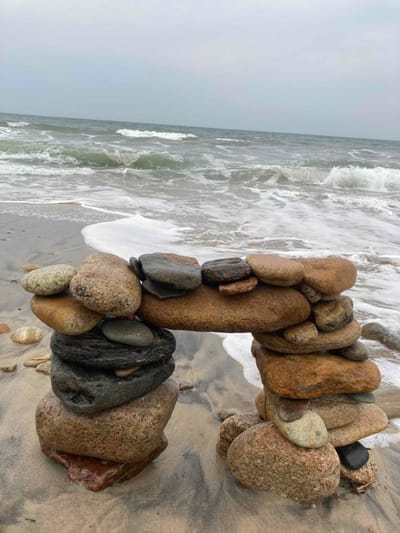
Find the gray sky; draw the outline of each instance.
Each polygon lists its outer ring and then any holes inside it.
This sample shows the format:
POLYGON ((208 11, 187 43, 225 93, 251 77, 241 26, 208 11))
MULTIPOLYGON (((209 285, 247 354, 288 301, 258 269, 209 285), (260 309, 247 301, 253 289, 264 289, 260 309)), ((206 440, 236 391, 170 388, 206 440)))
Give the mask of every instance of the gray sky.
POLYGON ((400 139, 400 0, 65 0, 0 0, 0 111, 10 112, 247 129, 400 139))

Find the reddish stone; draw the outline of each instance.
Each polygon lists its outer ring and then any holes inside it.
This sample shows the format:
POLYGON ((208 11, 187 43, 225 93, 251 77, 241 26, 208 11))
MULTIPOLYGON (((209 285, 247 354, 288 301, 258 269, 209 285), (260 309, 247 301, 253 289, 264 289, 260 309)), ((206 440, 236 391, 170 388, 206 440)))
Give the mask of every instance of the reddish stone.
POLYGON ((160 446, 153 450, 145 460, 135 463, 121 463, 98 459, 91 457, 70 454, 56 450, 45 445, 41 446, 42 452, 51 459, 63 465, 67 470, 68 476, 72 482, 81 484, 87 489, 93 491, 100 491, 114 484, 128 480, 139 474, 147 465, 155 459, 166 449, 168 442, 164 434, 162 436, 160 446))

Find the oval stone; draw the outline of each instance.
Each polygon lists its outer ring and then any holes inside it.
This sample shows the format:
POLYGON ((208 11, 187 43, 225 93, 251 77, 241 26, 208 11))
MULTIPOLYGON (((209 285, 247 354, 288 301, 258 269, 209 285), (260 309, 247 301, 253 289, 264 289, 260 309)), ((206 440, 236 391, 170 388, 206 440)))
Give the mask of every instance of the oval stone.
POLYGON ((47 296, 61 293, 67 289, 72 279, 78 271, 73 266, 64 264, 59 264, 50 266, 38 268, 28 273, 22 278, 21 283, 25 290, 32 293, 43 296, 47 296))
POLYGON ((162 433, 172 413, 179 394, 178 385, 172 380, 168 380, 156 389, 142 397, 118 407, 90 416, 75 413, 68 408, 50 391, 39 403, 36 410, 36 429, 41 443, 57 450, 78 455, 90 456, 112 461, 134 463, 145 460, 151 452, 159 445, 162 433))
POLYGON ((260 423, 243 432, 235 438, 228 450, 227 457, 227 464, 234 477, 248 488, 270 491, 277 494, 300 502, 309 503, 315 502, 333 494, 340 483, 340 462, 334 447, 328 443, 319 448, 307 449, 293 444, 280 434, 278 430, 270 423, 260 423))
POLYGON ((51 383, 53 391, 68 408, 80 414, 92 414, 121 405, 144 395, 160 386, 174 371, 175 365, 172 357, 164 361, 141 367, 134 373, 126 377, 118 377, 111 371, 86 368, 72 363, 67 363, 53 353, 51 360, 51 383))
POLYGON ((112 319, 110 320, 106 320, 102 325, 102 332, 105 337, 111 341, 134 346, 147 346, 152 344, 154 337, 151 329, 141 322, 124 319, 112 319))
POLYGON ((147 365, 168 359, 174 352, 176 344, 174 335, 167 330, 149 326, 153 339, 152 343, 146 346, 133 346, 112 342, 103 335, 99 327, 79 336, 64 335, 58 332, 52 334, 50 345, 52 351, 63 360, 88 367, 108 369, 116 369, 129 368, 139 365, 147 365))
POLYGON ((241 280, 251 275, 251 269, 247 262, 237 256, 233 258, 227 258, 208 261, 203 264, 201 268, 202 279, 205 284, 216 285, 226 283, 230 283, 241 280))
POLYGON ((34 327, 23 327, 19 328, 12 333, 11 338, 12 341, 19 344, 33 344, 38 342, 44 337, 44 332, 38 328, 34 327))

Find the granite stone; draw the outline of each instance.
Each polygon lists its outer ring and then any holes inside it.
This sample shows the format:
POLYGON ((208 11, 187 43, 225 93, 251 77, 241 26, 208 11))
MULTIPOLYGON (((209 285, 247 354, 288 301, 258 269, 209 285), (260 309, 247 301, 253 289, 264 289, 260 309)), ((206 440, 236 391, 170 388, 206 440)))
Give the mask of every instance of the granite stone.
POLYGON ((26 291, 43 296, 47 296, 61 293, 68 288, 71 280, 76 275, 77 271, 72 265, 59 264, 50 266, 38 268, 24 275, 21 281, 22 286, 26 291))

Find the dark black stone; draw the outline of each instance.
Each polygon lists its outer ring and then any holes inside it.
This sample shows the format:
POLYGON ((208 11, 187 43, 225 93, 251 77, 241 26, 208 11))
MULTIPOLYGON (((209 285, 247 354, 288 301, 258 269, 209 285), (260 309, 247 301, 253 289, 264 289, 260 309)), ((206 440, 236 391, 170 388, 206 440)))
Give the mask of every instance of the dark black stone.
POLYGON ((146 278, 145 274, 144 274, 140 264, 138 260, 134 257, 129 258, 129 264, 131 268, 133 271, 141 281, 144 281, 146 278))
POLYGON ((355 470, 359 469, 366 464, 369 458, 369 452, 367 448, 363 446, 360 442, 356 442, 349 445, 336 448, 336 450, 343 465, 350 469, 355 470))
POLYGON ((205 284, 214 285, 229 283, 245 279, 251 275, 251 269, 247 262, 240 258, 225 258, 206 262, 201 266, 202 279, 205 284))
POLYGON ((146 278, 158 284, 165 285, 170 289, 189 290, 195 290, 201 283, 201 271, 200 266, 194 258, 165 253, 153 253, 151 254, 145 254, 139 257, 140 264, 146 278))
POLYGON ((89 332, 78 336, 65 335, 59 332, 53 332, 50 343, 51 351, 65 361, 88 367, 103 369, 117 369, 130 368, 139 365, 147 365, 168 359, 174 352, 176 344, 174 335, 167 330, 159 328, 146 324, 152 332, 154 337, 152 344, 147 346, 139 347, 113 342, 107 339, 102 333, 99 326, 89 332))
POLYGON ((65 362, 53 352, 51 359, 51 383, 53 391, 60 399, 66 407, 80 414, 92 414, 121 405, 144 395, 160 386, 174 371, 175 364, 172 357, 162 362, 141 367, 134 373, 126 377, 117 377, 112 371, 106 370, 91 369, 79 365, 65 362))
POLYGON ((188 291, 184 290, 173 288, 165 284, 164 285, 154 282, 147 278, 142 284, 142 286, 145 290, 154 295, 159 299, 163 299, 175 297, 179 297, 185 295, 188 291))

